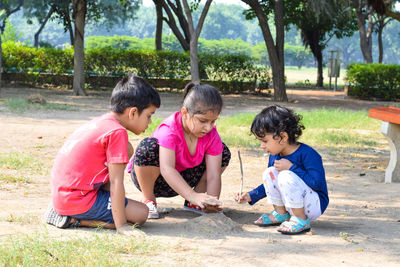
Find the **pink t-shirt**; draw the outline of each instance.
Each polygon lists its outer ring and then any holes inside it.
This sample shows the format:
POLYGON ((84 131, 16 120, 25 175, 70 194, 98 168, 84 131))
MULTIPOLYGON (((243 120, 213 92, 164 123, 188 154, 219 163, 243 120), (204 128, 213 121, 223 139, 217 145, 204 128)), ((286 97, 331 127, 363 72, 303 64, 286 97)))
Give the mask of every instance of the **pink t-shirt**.
POLYGON ((126 129, 110 114, 105 114, 94 119, 77 129, 67 140, 58 153, 51 174, 51 188, 54 208, 57 213, 64 215, 74 215, 83 213, 89 210, 95 202, 98 190, 101 186, 109 181, 109 174, 107 165, 111 163, 126 163, 129 161, 127 149, 128 139, 128 135, 126 129))
POLYGON ((176 112, 163 121, 155 131, 152 136, 158 139, 158 142, 160 146, 170 149, 175 151, 175 169, 180 172, 186 169, 195 167, 203 161, 205 154, 216 156, 222 153, 223 149, 223 144, 215 126, 213 128, 208 134, 198 139, 195 155, 191 155, 187 146, 182 125, 182 115, 180 112, 176 112))

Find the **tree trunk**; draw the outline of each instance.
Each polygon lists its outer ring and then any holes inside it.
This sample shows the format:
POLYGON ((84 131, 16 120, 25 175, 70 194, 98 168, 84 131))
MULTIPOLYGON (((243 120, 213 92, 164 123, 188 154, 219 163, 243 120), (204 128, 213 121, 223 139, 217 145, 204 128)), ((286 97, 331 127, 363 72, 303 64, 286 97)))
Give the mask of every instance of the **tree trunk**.
POLYGON ((41 32, 45 26, 48 20, 54 12, 55 10, 54 6, 51 6, 51 7, 48 13, 45 18, 45 19, 36 33, 35 32, 34 39, 34 47, 38 48, 39 36, 41 32))
POLYGON ((250 6, 254 11, 258 19, 262 32, 266 45, 272 70, 273 80, 274 94, 273 99, 274 101, 287 102, 288 100, 285 87, 284 66, 284 5, 283 0, 275 0, 274 12, 276 32, 276 45, 273 38, 269 27, 268 20, 265 15, 261 6, 257 0, 241 0, 250 6))
POLYGON ((184 16, 182 12, 181 14, 177 8, 173 8, 173 4, 169 2, 169 6, 164 0, 161 0, 162 7, 163 7, 168 17, 168 19, 164 18, 167 23, 171 29, 181 45, 184 51, 189 51, 190 49, 190 38, 186 36, 186 32, 189 29, 185 29, 185 26, 188 27, 187 23, 183 24, 181 24, 182 31, 184 32, 185 36, 181 33, 177 25, 176 24, 175 18, 171 11, 171 7, 175 13, 176 17, 180 18, 180 21, 184 21, 184 18, 181 18, 182 17, 184 16))
POLYGON ((187 0, 183 0, 184 9, 185 11, 189 28, 190 38, 190 52, 191 74, 191 78, 192 82, 196 83, 200 83, 200 74, 198 62, 198 39, 206 16, 210 7, 212 0, 207 0, 204 6, 196 28, 194 28, 194 25, 191 12, 188 4, 187 0))
POLYGON ((379 23, 378 32, 378 38, 379 54, 379 61, 377 62, 382 63, 383 59, 383 43, 382 38, 383 26, 382 24, 384 23, 379 23))
POLYGON ((70 42, 73 47, 74 43, 74 33, 72 28, 72 24, 70 16, 69 8, 67 7, 68 8, 64 11, 66 12, 65 16, 67 23, 67 25, 70 37, 70 42))
POLYGON ((191 81, 198 84, 199 82, 200 84, 200 75, 198 63, 198 42, 196 38, 193 38, 190 42, 190 61, 191 77, 191 81))
POLYGON ((162 4, 161 6, 160 0, 153 0, 154 3, 156 8, 157 20, 156 28, 155 41, 155 47, 157 51, 161 51, 162 49, 162 35, 163 19, 162 4))
POLYGON ((360 5, 359 0, 353 0, 353 4, 356 10, 358 27, 359 28, 360 42, 360 46, 363 56, 365 63, 373 63, 372 52, 372 32, 373 28, 372 17, 370 7, 367 6, 366 1, 360 5), (363 7, 365 8, 367 13, 363 15, 363 7), (366 28, 366 18, 368 19, 368 24, 366 28))
POLYGON ((316 86, 322 88, 323 88, 323 60, 322 49, 319 43, 318 43, 316 48, 316 52, 315 57, 316 57, 318 70, 317 77, 317 81, 316 86))
POLYGON ((84 88, 85 84, 84 59, 84 32, 86 11, 87 7, 86 4, 86 0, 74 0, 75 28, 74 53, 74 70, 73 87, 73 91, 74 95, 87 95, 84 88))

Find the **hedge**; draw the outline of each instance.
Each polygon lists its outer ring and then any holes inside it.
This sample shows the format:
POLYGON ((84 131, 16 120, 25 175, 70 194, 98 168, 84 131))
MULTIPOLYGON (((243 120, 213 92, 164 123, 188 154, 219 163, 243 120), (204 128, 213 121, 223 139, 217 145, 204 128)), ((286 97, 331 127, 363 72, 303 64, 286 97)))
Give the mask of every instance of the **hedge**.
POLYGON ((347 66, 348 71, 345 78, 348 83, 348 95, 362 99, 375 99, 388 101, 390 100, 395 101, 400 99, 400 65, 367 64, 360 64, 352 63, 347 66))
MULTIPOLYGON (((108 48, 95 48, 85 51, 85 68, 87 75, 106 76, 121 76, 125 74, 134 72, 143 77, 176 80, 186 80, 190 74, 190 57, 188 53, 183 53, 168 51, 140 50, 123 50, 108 48)), ((199 54, 199 65, 203 80, 213 82, 224 92, 228 92, 245 90, 244 83, 257 83, 259 89, 267 89, 271 80, 268 68, 256 66, 251 57, 240 55, 215 55, 199 54)), ((73 49, 39 48, 27 47, 20 43, 7 42, 2 44, 3 52, 3 69, 7 72, 57 74, 71 74, 73 69, 73 49)))

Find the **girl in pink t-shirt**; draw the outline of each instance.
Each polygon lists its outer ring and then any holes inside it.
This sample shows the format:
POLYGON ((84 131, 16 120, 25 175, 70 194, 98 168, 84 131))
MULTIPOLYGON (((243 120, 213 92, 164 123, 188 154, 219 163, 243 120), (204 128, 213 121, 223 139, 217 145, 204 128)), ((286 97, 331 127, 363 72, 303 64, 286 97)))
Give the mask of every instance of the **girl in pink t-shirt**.
POLYGON ((149 208, 149 218, 159 218, 156 201, 156 197, 172 197, 180 194, 185 200, 184 209, 193 211, 201 214, 205 212, 217 212, 222 210, 222 203, 218 200, 221 190, 221 174, 229 163, 230 157, 230 150, 223 144, 214 124, 220 113, 223 105, 222 99, 218 91, 215 87, 206 84, 202 85, 190 83, 186 86, 183 105, 180 111, 176 112, 163 121, 155 131, 152 136, 141 141, 136 150, 131 163, 131 173, 133 182, 143 194, 143 201, 149 208))

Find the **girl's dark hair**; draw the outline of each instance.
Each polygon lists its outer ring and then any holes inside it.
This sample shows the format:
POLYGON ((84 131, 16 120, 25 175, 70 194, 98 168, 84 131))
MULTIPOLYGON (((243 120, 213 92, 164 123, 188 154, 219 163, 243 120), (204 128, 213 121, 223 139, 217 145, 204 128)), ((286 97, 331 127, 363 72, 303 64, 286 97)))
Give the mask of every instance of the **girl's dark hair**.
POLYGON ((131 74, 119 81, 113 90, 111 97, 111 102, 110 107, 111 111, 122 114, 126 108, 131 107, 137 107, 139 114, 140 115, 143 110, 147 108, 151 105, 153 105, 159 108, 161 103, 160 97, 157 91, 146 81, 140 77, 135 75, 131 74))
POLYGON ((184 93, 183 106, 187 109, 190 114, 204 114, 210 111, 215 111, 219 113, 222 111, 223 101, 218 89, 210 85, 206 84, 197 84, 190 82, 185 86, 184 93))
POLYGON ((274 138, 277 137, 281 137, 280 133, 285 132, 288 134, 288 138, 289 144, 293 144, 297 142, 298 138, 301 136, 302 132, 305 128, 300 122, 302 117, 293 112, 291 109, 277 105, 273 105, 263 109, 255 118, 251 126, 251 131, 256 137, 263 138, 267 134, 272 134, 274 138))

